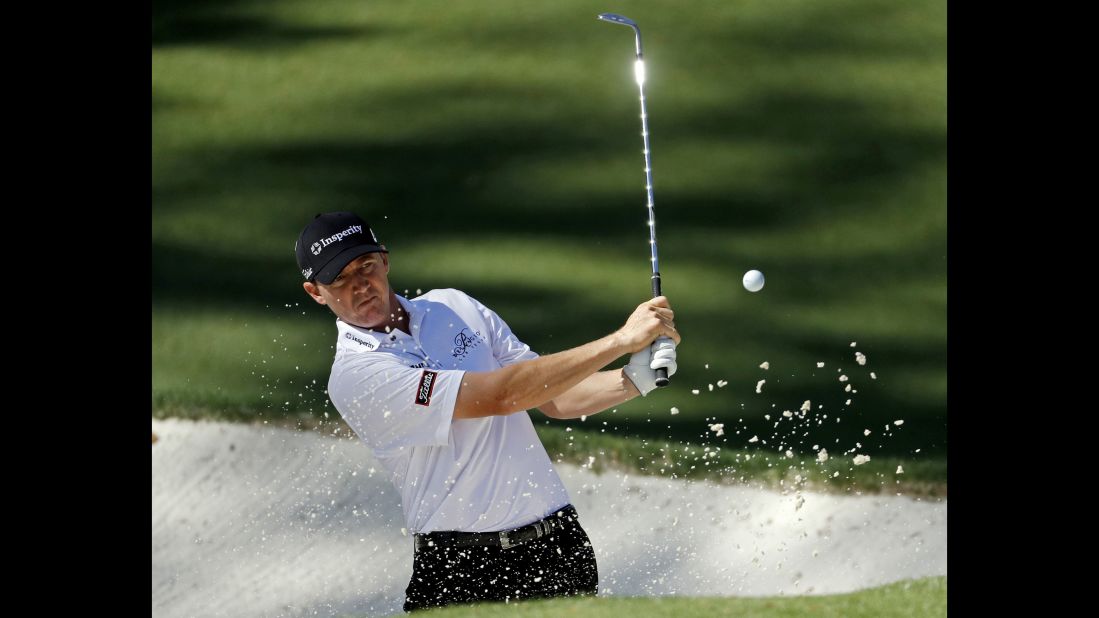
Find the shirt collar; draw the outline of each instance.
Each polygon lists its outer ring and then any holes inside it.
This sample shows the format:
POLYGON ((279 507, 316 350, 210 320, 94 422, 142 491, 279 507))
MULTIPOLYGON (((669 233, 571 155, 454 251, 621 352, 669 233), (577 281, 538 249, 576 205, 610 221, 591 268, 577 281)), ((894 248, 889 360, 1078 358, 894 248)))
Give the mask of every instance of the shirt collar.
POLYGON ((409 300, 400 295, 395 294, 400 305, 409 316, 409 324, 410 334, 396 328, 391 333, 358 327, 337 319, 337 326, 341 344, 346 344, 352 347, 361 347, 372 351, 391 343, 409 338, 419 342, 419 332, 426 313, 421 308, 421 302, 417 299, 409 300))

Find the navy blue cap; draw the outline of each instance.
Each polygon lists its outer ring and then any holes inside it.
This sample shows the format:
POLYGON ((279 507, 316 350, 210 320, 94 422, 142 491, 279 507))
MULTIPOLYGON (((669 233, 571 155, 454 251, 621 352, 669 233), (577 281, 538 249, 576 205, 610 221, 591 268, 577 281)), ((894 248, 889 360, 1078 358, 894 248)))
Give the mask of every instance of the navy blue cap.
POLYGON ((388 252, 381 245, 366 221, 353 213, 347 212, 318 213, 314 219, 301 233, 295 244, 297 262, 302 275, 307 280, 330 284, 348 263, 364 254, 374 252, 388 252))

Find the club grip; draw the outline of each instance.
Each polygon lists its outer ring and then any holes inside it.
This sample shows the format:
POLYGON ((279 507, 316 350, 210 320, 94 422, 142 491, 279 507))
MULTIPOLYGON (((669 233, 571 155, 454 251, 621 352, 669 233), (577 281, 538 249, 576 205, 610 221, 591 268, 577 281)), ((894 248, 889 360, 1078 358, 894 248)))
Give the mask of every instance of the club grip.
POLYGON ((657 369, 656 372, 655 386, 660 387, 664 387, 668 385, 670 381, 667 375, 667 368, 663 367, 657 369))
MULTIPOLYGON (((656 376, 655 385, 658 387, 666 387, 670 381, 667 374, 667 368, 663 367, 656 370, 656 376)), ((661 277, 659 272, 654 272, 651 279, 653 296, 655 298, 661 295, 661 277)))

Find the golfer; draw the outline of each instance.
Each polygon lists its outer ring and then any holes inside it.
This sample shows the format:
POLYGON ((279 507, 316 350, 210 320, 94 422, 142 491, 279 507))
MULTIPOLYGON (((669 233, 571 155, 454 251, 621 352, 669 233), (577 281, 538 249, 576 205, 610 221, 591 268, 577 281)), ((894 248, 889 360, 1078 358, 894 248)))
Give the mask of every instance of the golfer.
MULTIPOLYGON (((380 461, 400 494, 407 527, 414 537, 413 573, 406 590, 405 611, 461 603, 597 594, 598 574, 594 551, 563 484, 536 433, 527 411, 534 408, 552 419, 570 419, 599 412, 655 389, 656 368, 677 371, 675 347, 680 341, 668 300, 662 296, 639 304, 622 327, 604 337, 565 351, 540 357, 514 335, 504 320, 488 307, 457 289, 435 289, 410 300, 395 293, 389 284, 390 256, 366 221, 349 212, 318 214, 302 231, 294 248, 307 295, 336 314, 337 342, 327 393, 344 419, 380 461), (625 367, 606 371, 601 369, 626 354, 633 354, 625 367)), ((563 302, 556 310, 570 311, 563 302)))

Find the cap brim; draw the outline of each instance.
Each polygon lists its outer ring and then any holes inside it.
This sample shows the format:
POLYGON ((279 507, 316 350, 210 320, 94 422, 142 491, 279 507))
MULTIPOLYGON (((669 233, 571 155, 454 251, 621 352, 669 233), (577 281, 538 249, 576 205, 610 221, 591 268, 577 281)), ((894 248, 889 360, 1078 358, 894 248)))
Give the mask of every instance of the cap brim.
POLYGON ((348 264, 355 259, 367 253, 380 252, 386 253, 388 251, 381 246, 370 244, 364 244, 347 248, 338 254, 333 258, 315 275, 314 279, 319 282, 326 285, 330 284, 348 264))

